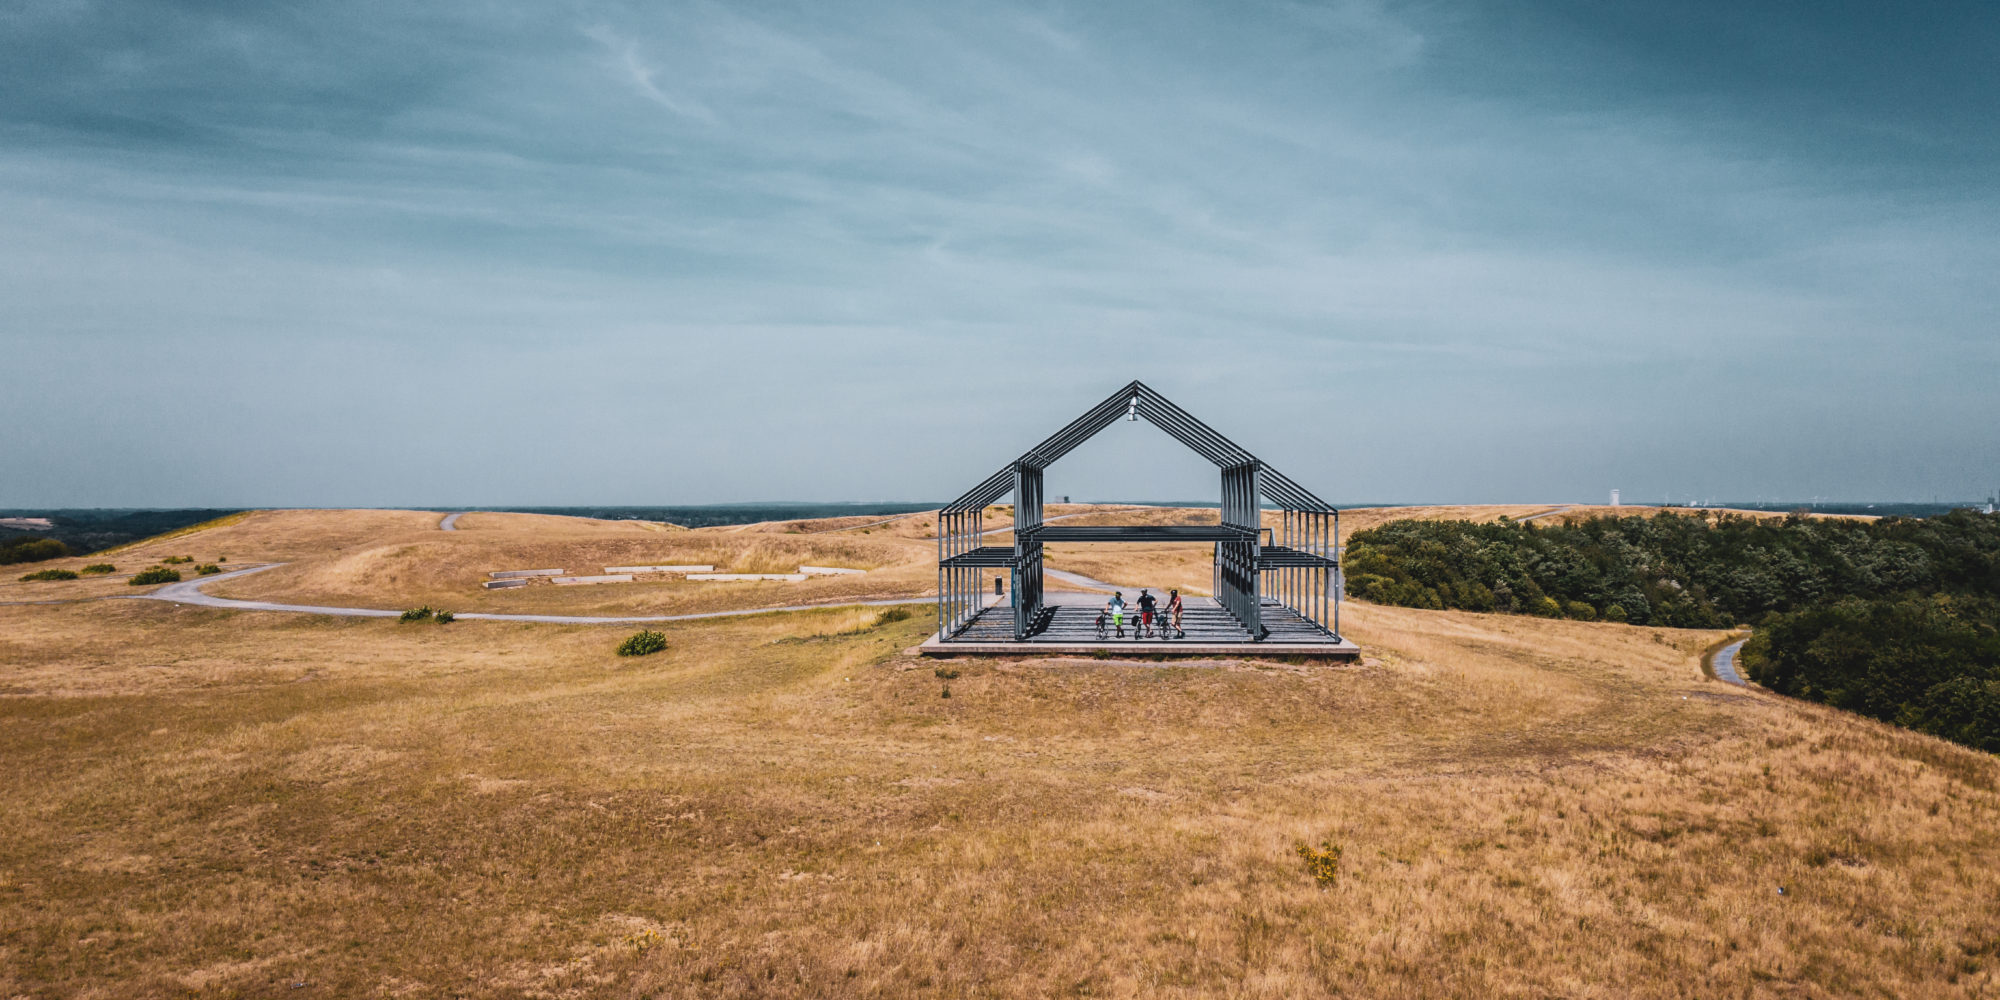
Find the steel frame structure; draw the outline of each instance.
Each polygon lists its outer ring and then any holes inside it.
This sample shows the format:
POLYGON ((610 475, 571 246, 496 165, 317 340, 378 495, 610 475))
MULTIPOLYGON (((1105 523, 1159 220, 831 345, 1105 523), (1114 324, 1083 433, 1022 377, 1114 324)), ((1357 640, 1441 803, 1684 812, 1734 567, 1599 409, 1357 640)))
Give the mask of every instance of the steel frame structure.
POLYGON ((938 521, 938 640, 949 643, 984 610, 983 583, 987 569, 1005 568, 1010 573, 1014 640, 1025 641, 1045 623, 1044 546, 1054 541, 1131 542, 1188 541, 1214 542, 1214 597, 1256 642, 1270 634, 1263 622, 1266 604, 1283 605, 1339 640, 1338 511, 1142 383, 1133 381, 942 509, 938 521), (1146 420, 1219 467, 1221 484, 1220 524, 1193 526, 1108 525, 1069 527, 1044 523, 1045 469, 1122 417, 1146 420), (1013 547, 983 546, 985 509, 1011 493, 1016 501, 1013 547), (1264 502, 1269 501, 1280 515, 1275 529, 1263 526, 1264 502))

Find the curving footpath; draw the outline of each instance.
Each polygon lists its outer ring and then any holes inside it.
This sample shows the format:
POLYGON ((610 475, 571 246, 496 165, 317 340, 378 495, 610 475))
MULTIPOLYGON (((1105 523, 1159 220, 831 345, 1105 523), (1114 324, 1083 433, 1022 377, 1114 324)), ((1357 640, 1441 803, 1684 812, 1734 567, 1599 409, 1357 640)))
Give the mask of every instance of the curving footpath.
POLYGON ((455 512, 447 514, 443 517, 439 524, 439 530, 446 531, 456 531, 456 524, 458 520, 465 512, 455 512))
MULTIPOLYGON (((273 569, 285 563, 272 563, 227 573, 170 584, 148 594, 119 595, 110 599, 160 600, 173 603, 236 610, 287 612, 352 617, 400 617, 403 611, 361 608, 290 604, 225 598, 204 593, 201 587, 273 569)), ((935 596, 912 598, 842 602, 834 604, 800 605, 673 615, 637 616, 586 616, 488 613, 468 612, 455 614, 456 619, 547 623, 552 624, 626 624, 694 620, 854 606, 884 606, 933 603, 935 596)))
POLYGON ((1738 672, 1735 665, 1737 655, 1746 640, 1738 640, 1717 651, 1712 660, 1713 669, 1717 678, 1733 685, 1748 687, 1748 683, 1738 672))

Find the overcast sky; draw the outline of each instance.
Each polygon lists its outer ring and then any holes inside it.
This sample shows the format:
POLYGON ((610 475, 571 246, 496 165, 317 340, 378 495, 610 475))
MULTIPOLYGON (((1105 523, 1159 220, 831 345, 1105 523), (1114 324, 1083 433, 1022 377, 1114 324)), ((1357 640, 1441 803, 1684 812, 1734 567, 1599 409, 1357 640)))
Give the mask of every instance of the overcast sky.
MULTIPOLYGON (((1983 498, 2000 482, 2000 7, 1949 3, 1090 3, 338 3, 8 0, 0 11, 0 506, 637 504, 952 497, 1126 381, 1138 377, 1335 502, 1653 499, 1983 498)), ((1150 430, 1121 424, 1050 472, 1053 495, 1163 499, 1213 496, 1213 471, 1150 430)))

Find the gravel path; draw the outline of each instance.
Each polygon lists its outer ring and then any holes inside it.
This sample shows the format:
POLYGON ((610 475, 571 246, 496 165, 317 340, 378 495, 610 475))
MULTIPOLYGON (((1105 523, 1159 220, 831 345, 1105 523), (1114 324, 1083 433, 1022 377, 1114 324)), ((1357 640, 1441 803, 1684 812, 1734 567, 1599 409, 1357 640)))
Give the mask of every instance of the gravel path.
POLYGON ((1572 506, 1560 506, 1516 519, 1514 523, 1519 523, 1536 519, 1560 514, 1572 510, 1572 506))
POLYGON ((1739 686, 1748 686, 1748 682, 1739 674, 1736 668, 1737 655, 1746 640, 1739 640, 1717 651, 1712 660, 1713 669, 1717 677, 1727 683, 1739 686))
MULTIPOLYGON (((365 608, 290 604, 225 598, 203 593, 201 587, 275 568, 284 563, 274 563, 171 584, 149 594, 123 595, 116 599, 142 599, 227 609, 303 613, 350 617, 399 617, 403 611, 365 608)), ((643 616, 596 616, 513 614, 467 612, 455 614, 457 619, 548 623, 553 624, 623 624, 694 620, 851 606, 884 606, 932 603, 935 596, 898 599, 857 601, 818 605, 796 605, 688 614, 643 616)))

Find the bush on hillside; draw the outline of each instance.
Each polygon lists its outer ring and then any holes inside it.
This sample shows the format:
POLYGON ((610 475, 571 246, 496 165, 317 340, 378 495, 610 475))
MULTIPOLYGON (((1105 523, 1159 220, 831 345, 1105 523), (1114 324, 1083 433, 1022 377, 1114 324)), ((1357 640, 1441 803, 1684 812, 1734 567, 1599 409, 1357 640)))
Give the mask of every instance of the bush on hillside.
POLYGON ((667 646, 666 636, 660 632, 646 630, 634 634, 622 642, 615 652, 620 656, 644 656, 664 650, 667 646))
POLYGON ((80 572, 87 575, 109 574, 116 571, 116 566, 109 563, 95 563, 83 567, 80 572))
POLYGON ((160 566, 154 566, 141 571, 129 579, 128 584, 135 586, 179 582, 182 578, 179 571, 160 566))
POLYGON ((1341 847, 1328 841, 1323 843, 1317 848, 1302 842, 1295 847, 1296 852, 1306 864, 1308 872, 1317 884, 1323 887, 1331 885, 1337 881, 1342 853, 1341 847))
POLYGON ((437 624, 447 624, 455 621, 455 613, 447 610, 439 610, 434 613, 433 618, 437 624))
POLYGON ((221 572, 220 567, 213 563, 197 565, 194 571, 199 575, 214 575, 221 572))
POLYGON ((52 568, 34 572, 24 575, 19 579, 24 582, 68 580, 74 580, 78 578, 78 572, 65 569, 56 569, 52 568))
POLYGON ((174 565, 192 563, 193 561, 192 557, 186 556, 171 556, 160 560, 163 564, 174 565))
POLYGON ((0 565, 42 561, 65 557, 71 554, 67 546, 60 540, 49 538, 37 538, 29 537, 0 542, 0 565))
POLYGON ((408 609, 401 614, 399 621, 405 623, 416 622, 430 620, 436 614, 435 610, 426 605, 416 608, 408 609))

